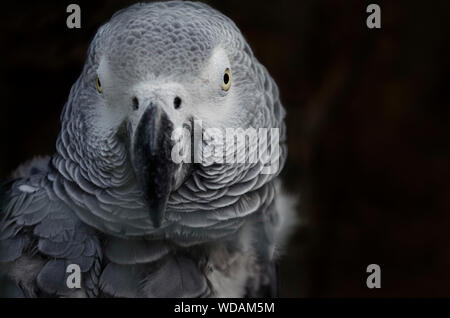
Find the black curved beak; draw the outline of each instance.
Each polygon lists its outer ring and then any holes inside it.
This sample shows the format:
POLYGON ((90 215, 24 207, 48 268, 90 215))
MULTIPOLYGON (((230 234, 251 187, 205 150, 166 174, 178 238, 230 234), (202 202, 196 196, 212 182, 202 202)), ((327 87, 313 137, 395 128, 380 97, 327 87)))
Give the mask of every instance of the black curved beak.
POLYGON ((134 136, 134 163, 137 179, 144 193, 145 198, 149 206, 150 217, 155 227, 160 227, 163 219, 167 204, 168 199, 173 187, 176 165, 171 158, 171 154, 173 143, 171 139, 171 135, 174 128, 172 123, 167 115, 161 108, 154 104, 150 104, 141 118, 134 136))

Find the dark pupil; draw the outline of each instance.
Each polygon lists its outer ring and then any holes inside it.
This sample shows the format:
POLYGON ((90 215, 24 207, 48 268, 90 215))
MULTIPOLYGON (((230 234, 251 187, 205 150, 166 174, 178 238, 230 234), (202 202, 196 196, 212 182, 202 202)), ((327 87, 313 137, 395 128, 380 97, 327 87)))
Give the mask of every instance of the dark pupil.
POLYGON ((98 86, 101 87, 101 83, 99 79, 100 78, 97 78, 98 86))
POLYGON ((227 84, 228 84, 229 80, 229 76, 226 72, 226 74, 224 74, 224 83, 227 84))

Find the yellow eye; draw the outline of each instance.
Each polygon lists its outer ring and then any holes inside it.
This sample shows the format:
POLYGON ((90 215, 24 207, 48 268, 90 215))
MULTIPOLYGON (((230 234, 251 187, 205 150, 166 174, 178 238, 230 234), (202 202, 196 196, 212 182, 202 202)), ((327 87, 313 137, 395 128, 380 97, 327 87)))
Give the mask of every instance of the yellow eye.
POLYGON ((232 79, 230 70, 231 69, 227 68, 224 73, 223 78, 222 86, 222 90, 227 91, 230 89, 231 85, 231 79, 232 79))
POLYGON ((98 92, 101 93, 102 93, 102 88, 98 75, 96 78, 96 87, 98 92))

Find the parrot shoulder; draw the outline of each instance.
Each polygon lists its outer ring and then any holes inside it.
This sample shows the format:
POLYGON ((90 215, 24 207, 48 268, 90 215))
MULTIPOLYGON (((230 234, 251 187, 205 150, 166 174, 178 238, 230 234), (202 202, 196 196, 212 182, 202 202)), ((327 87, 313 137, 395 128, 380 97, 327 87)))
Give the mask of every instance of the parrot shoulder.
POLYGON ((79 220, 66 203, 61 200, 54 194, 51 181, 47 178, 47 172, 43 170, 35 170, 32 164, 21 168, 20 173, 22 177, 13 180, 6 184, 2 191, 0 211, 0 277, 0 282, 12 286, 4 290, 11 290, 13 295, 19 295, 18 290, 22 291, 23 296, 33 297, 37 295, 58 296, 70 296, 74 294, 80 295, 80 290, 70 290, 67 285, 67 269, 69 265, 74 264, 79 266, 84 293, 88 296, 95 296, 98 292, 98 279, 101 270, 100 265, 102 255, 99 239, 94 231, 79 220), (29 175, 23 175, 27 170, 29 175))

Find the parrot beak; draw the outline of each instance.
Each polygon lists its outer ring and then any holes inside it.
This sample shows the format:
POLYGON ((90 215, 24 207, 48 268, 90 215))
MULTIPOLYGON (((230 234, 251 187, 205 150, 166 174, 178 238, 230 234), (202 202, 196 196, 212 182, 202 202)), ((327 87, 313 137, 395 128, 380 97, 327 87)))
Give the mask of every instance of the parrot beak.
POLYGON ((137 180, 141 187, 149 207, 150 217, 155 227, 159 228, 163 220, 169 196, 173 188, 177 165, 171 158, 171 152, 173 144, 171 138, 171 134, 173 130, 173 124, 166 113, 159 107, 155 104, 151 103, 143 114, 137 127, 134 138, 134 156, 133 161, 136 171, 137 180))

